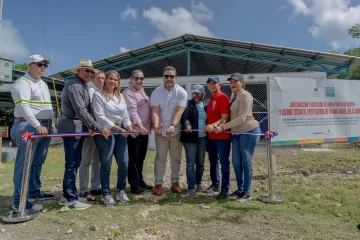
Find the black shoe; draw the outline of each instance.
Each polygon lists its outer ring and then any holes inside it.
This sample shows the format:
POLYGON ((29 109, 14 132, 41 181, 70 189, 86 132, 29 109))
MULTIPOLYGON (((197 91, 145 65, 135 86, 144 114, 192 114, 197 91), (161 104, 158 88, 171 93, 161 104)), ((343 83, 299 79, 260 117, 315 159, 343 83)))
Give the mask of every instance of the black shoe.
POLYGON ((146 190, 140 186, 138 185, 134 186, 131 186, 131 193, 134 194, 143 194, 146 190))
POLYGON ((144 189, 148 190, 152 190, 153 188, 153 186, 149 185, 144 182, 140 182, 139 184, 141 188, 142 187, 144 189))
POLYGON ((47 193, 41 192, 34 197, 29 197, 28 201, 31 203, 35 202, 35 200, 39 201, 43 200, 47 200, 54 199, 54 194, 50 193, 47 193))
POLYGON ((250 194, 246 192, 242 192, 238 194, 238 198, 235 200, 240 201, 246 201, 251 199, 250 194))
POLYGON ((90 194, 95 195, 102 195, 102 190, 100 189, 96 190, 90 190, 90 194))
POLYGON ((237 190, 232 193, 227 196, 231 197, 238 197, 238 195, 243 191, 237 190))
POLYGON ((222 191, 217 195, 216 199, 218 200, 227 199, 228 197, 228 192, 224 192, 222 191))

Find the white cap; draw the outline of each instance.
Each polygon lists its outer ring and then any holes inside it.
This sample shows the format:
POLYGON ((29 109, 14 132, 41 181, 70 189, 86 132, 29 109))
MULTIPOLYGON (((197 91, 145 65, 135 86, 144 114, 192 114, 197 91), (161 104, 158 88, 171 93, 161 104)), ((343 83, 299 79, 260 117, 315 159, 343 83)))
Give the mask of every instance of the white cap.
POLYGON ((49 61, 41 56, 42 55, 36 54, 31 56, 28 59, 28 64, 41 62, 44 61, 47 63, 45 64, 49 64, 49 61))

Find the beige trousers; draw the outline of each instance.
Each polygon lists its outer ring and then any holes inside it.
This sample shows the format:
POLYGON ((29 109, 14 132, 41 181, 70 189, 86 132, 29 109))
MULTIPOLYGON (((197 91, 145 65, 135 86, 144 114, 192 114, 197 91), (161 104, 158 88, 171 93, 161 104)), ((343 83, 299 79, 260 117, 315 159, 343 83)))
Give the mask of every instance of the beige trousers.
POLYGON ((170 153, 171 175, 171 182, 174 183, 179 181, 179 175, 181 163, 182 151, 182 144, 180 141, 180 134, 176 134, 178 135, 168 137, 160 136, 155 136, 156 148, 155 164, 154 165, 155 184, 163 184, 163 179, 165 174, 168 152, 170 153))
POLYGON ((82 158, 81 163, 79 169, 79 177, 80 193, 82 194, 89 191, 89 171, 91 165, 91 179, 90 190, 101 190, 100 173, 100 165, 99 154, 96 147, 93 137, 86 137, 83 144, 82 153, 82 158))

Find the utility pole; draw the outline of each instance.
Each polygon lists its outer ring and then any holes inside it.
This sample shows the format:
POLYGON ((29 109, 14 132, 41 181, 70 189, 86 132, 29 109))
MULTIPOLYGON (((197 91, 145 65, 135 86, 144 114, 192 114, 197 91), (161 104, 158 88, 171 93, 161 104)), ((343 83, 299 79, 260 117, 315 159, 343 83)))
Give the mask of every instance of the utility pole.
POLYGON ((3 0, 0 0, 0 27, 1 29, 2 19, 2 12, 3 4, 3 0))

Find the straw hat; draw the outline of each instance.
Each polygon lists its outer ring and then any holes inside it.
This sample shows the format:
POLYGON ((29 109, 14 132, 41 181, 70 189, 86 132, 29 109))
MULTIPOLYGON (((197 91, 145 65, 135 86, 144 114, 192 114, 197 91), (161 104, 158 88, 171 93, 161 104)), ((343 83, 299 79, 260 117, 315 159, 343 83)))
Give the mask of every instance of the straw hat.
POLYGON ((87 69, 92 69, 96 72, 95 73, 99 71, 100 70, 95 69, 92 64, 91 60, 85 59, 80 59, 79 63, 78 63, 77 67, 71 69, 70 71, 74 73, 77 73, 77 70, 82 68, 87 69))

